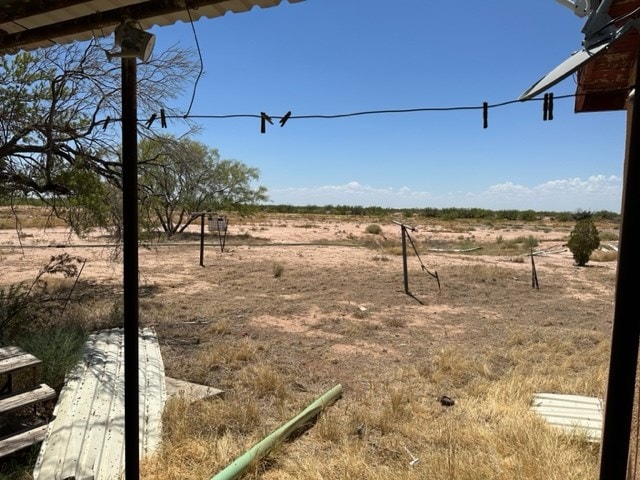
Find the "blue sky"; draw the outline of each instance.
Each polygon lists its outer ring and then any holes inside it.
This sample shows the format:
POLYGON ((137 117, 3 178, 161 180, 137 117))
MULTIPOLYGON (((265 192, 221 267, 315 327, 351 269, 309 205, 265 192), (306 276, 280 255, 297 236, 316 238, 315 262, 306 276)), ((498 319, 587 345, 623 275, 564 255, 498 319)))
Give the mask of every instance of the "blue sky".
MULTIPOLYGON (((290 111, 295 115, 327 115, 377 110, 467 106, 480 107, 484 101, 492 104, 513 100, 581 46, 583 20, 553 0, 525 2, 499 0, 448 2, 417 0, 308 0, 292 5, 283 0, 280 6, 212 19, 201 19, 194 24, 202 55, 204 72, 195 91, 192 115, 267 114, 277 118, 290 111)), ((290 119, 283 128, 276 121, 261 135, 259 119, 200 119, 202 129, 197 139, 218 150, 223 158, 235 158, 261 170, 260 184, 268 187, 271 203, 376 205, 386 207, 467 207, 564 211, 587 210, 620 211, 626 118, 625 111, 575 114, 573 99, 555 99, 553 121, 542 121, 542 102, 518 103, 489 110, 488 129, 482 129, 482 110, 382 114, 333 119, 290 119)), ((181 23, 156 29, 156 52, 173 44, 196 49, 191 25, 181 23)), ((550 90, 556 96, 575 93, 575 80, 571 76, 550 90)), ((176 104, 186 112, 192 97, 192 84, 176 104)))

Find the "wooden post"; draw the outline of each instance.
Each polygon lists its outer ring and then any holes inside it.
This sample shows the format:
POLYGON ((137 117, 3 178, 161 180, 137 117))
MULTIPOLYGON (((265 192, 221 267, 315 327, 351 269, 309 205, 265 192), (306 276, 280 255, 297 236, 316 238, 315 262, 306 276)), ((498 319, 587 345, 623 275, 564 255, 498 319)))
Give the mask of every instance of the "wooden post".
POLYGON ((532 274, 532 288, 540 289, 539 288, 539 287, 536 269, 534 260, 533 249, 531 249, 530 254, 531 258, 532 274))
MULTIPOLYGON (((604 414, 604 422, 600 455, 600 480, 622 480, 638 477, 635 472, 631 478, 627 476, 628 469, 635 460, 635 455, 630 455, 630 438, 632 434, 634 396, 640 334, 640 323, 636 310, 638 292, 637 285, 637 273, 640 268, 640 251, 637 247, 640 243, 640 94, 637 86, 632 103, 628 108, 627 121, 627 136, 621 213, 622 219, 620 228, 613 326, 612 331, 609 373, 604 414)), ((636 58, 635 72, 631 85, 636 83, 640 61, 636 58)), ((637 429, 637 422, 633 427, 637 429)))
POLYGON ((402 248, 403 262, 404 284, 404 290, 406 294, 409 294, 408 273, 407 261, 406 242, 406 230, 405 225, 401 226, 402 236, 402 248))
POLYGON ((394 220, 393 223, 398 225, 401 227, 402 237, 402 248, 403 262, 404 284, 404 288, 405 294, 410 294, 408 280, 407 256, 406 249, 406 244, 407 230, 411 230, 413 233, 417 230, 413 227, 394 220))

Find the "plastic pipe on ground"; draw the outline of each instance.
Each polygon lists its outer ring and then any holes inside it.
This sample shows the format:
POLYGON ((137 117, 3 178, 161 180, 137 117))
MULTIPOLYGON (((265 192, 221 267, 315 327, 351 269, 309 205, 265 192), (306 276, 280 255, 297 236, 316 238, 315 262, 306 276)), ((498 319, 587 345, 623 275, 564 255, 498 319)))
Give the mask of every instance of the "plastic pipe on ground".
POLYGON ((237 458, 224 469, 214 476, 211 480, 230 480, 235 479, 245 471, 252 463, 266 455, 275 445, 283 441, 300 428, 312 419, 316 417, 326 406, 334 401, 342 395, 342 386, 338 384, 317 399, 304 410, 291 420, 280 427, 255 445, 249 450, 237 458))

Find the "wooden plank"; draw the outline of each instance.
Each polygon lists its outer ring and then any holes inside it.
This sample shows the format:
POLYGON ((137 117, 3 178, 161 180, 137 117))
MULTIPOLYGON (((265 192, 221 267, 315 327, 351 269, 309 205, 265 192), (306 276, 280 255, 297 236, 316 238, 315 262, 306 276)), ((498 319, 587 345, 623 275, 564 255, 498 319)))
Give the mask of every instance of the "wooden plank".
POLYGON ((45 438, 48 426, 44 424, 12 436, 0 440, 0 458, 25 448, 40 442, 45 438))
POLYGON ((4 360, 21 354, 25 352, 20 348, 16 346, 7 346, 5 347, 0 347, 0 363, 4 360))
POLYGON ((40 384, 39 386, 31 390, 18 394, 5 397, 0 399, 0 414, 22 407, 32 405, 38 402, 54 399, 56 395, 56 393, 54 389, 45 384, 40 384))
POLYGON ((24 368, 35 366, 40 364, 41 360, 17 347, 4 347, 0 349, 0 374, 8 374, 24 368))

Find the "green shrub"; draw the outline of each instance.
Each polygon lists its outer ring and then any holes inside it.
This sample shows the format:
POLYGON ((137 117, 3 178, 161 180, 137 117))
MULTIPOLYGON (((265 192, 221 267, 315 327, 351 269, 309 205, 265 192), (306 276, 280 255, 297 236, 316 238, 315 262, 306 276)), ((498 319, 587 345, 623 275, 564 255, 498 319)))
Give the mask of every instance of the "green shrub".
POLYGON ((539 240, 531 235, 527 236, 529 237, 526 237, 523 243, 526 248, 528 249, 532 249, 537 246, 539 245, 539 240))
POLYGON ((590 217, 586 217, 578 220, 574 228, 570 233, 569 241, 566 243, 572 254, 578 266, 585 266, 589 260, 592 253, 600 244, 599 233, 595 225, 590 217))
POLYGON ((66 373, 80 360, 86 336, 84 328, 80 325, 67 324, 69 325, 55 325, 45 330, 32 332, 18 339, 20 347, 42 360, 41 381, 58 390, 63 386, 66 373))
POLYGON ((30 304, 28 300, 29 288, 23 283, 19 283, 0 288, 0 346, 4 345, 11 337, 12 327, 27 324, 30 322, 33 312, 30 304))

